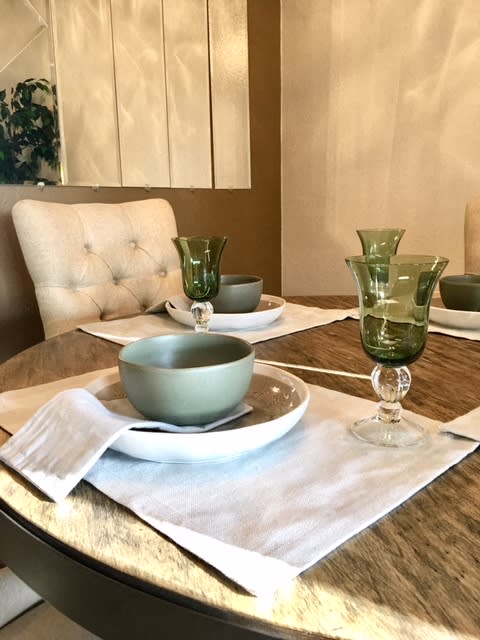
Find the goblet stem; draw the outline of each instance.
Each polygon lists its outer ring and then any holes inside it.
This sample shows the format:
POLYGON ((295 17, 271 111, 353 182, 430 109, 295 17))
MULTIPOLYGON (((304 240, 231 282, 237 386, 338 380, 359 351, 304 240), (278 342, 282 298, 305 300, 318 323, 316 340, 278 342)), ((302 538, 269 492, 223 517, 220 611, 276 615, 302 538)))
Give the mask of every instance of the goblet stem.
POLYGON ((352 426, 351 430, 357 437, 373 444, 394 447, 405 446, 415 444, 423 440, 425 436, 424 429, 419 425, 405 418, 402 414, 402 408, 400 402, 405 396, 410 388, 411 374, 407 366, 391 367, 385 367, 378 364, 373 371, 371 377, 373 387, 380 399, 376 415, 356 422, 352 426))
POLYGON ((196 301, 191 305, 191 310, 193 317, 195 321, 195 332, 208 332, 209 328, 209 323, 214 310, 213 305, 208 301, 201 302, 196 301))

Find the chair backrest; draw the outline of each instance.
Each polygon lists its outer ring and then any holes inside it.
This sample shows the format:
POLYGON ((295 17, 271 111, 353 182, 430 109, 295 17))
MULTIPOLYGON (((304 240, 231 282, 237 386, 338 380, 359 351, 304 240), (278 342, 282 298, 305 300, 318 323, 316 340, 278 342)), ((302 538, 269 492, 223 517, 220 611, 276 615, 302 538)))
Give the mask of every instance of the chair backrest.
POLYGON ((464 263, 465 273, 471 273, 480 274, 480 198, 467 202, 464 221, 464 238, 465 264, 464 263))
POLYGON ((66 204, 27 200, 18 201, 12 209, 12 217, 27 267, 33 282, 46 339, 76 327, 80 323, 113 318, 142 312, 147 308, 182 290, 179 258, 171 238, 177 235, 176 220, 170 204, 161 198, 116 204, 92 203, 66 204))

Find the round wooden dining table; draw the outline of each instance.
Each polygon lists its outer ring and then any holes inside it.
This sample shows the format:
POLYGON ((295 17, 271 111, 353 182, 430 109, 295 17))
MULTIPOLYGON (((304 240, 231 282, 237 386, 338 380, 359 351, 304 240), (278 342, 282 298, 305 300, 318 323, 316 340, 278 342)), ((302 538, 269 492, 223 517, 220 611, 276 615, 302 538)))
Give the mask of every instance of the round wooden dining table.
MULTIPOLYGON (((289 584, 268 597, 250 595, 214 569, 181 548, 83 480, 62 503, 54 504, 8 467, 0 464, 0 560, 61 612, 104 639, 160 638, 312 638, 354 640, 472 640, 480 637, 480 455, 475 451, 390 513, 336 549, 289 584)), ((373 365, 361 348, 358 320, 348 319, 255 344, 256 358, 303 365, 293 372, 307 382, 375 401, 369 379, 307 370, 311 367, 369 375, 373 365)), ((412 365, 412 386, 404 401, 404 407, 435 420, 448 421, 480 405, 480 342, 430 332, 422 358, 412 365)), ((0 391, 17 389, 116 365, 119 345, 76 330, 37 344, 0 365, 0 391)), ((326 308, 350 308, 358 303, 354 297, 321 296, 288 299, 293 302, 326 308)))

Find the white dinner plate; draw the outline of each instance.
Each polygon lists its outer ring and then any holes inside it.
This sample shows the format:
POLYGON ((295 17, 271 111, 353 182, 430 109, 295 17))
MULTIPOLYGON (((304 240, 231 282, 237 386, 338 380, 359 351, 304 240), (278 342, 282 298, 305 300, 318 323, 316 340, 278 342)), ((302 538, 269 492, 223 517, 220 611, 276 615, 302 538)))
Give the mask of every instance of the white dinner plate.
POLYGON ((456 329, 480 330, 480 312, 470 311, 454 310, 441 307, 431 306, 430 309, 430 321, 439 325, 456 329))
MULTIPOLYGON (((232 458, 264 446, 280 438, 293 428, 302 417, 307 407, 310 395, 307 385, 298 377, 272 366, 255 363, 252 381, 243 402, 253 408, 251 412, 212 431, 201 433, 171 433, 136 429, 125 432, 112 444, 110 448, 136 458, 159 462, 176 463, 199 463, 232 458)), ((96 380, 87 388, 101 400, 108 402, 125 396, 118 374, 116 373, 96 380)))
MULTIPOLYGON (((232 314, 226 314, 214 313, 209 324, 209 328, 214 331, 242 330, 266 326, 272 323, 281 316, 285 307, 285 300, 279 297, 263 294, 259 304, 253 312, 232 314)), ((167 311, 171 317, 181 324, 194 327, 195 323, 190 310, 191 302, 186 298, 182 296, 176 296, 169 299, 165 305, 167 311)))

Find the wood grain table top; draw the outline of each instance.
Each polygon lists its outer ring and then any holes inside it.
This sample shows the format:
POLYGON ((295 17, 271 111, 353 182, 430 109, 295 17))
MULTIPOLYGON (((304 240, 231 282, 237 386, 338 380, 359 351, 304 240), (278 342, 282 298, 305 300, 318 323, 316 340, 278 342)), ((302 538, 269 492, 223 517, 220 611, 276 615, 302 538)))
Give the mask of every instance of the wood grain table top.
MULTIPOLYGON (((206 615, 227 621, 236 627, 278 638, 338 638, 346 640, 435 640, 480 638, 480 553, 480 458, 476 451, 389 514, 335 550, 296 579, 292 584, 267 599, 251 596, 176 545, 83 481, 62 504, 53 504, 6 467, 0 466, 0 508, 52 547, 128 583, 136 584, 146 591, 206 615)), ((411 366, 412 386, 403 403, 404 407, 439 421, 447 421, 480 406, 480 343, 431 333, 422 357, 411 366)), ((0 391, 19 388, 116 365, 119 345, 76 331, 50 339, 23 352, 0 366, 0 391)), ((361 348, 358 321, 347 320, 255 344, 256 357, 370 375, 373 365, 361 348)), ((375 396, 369 380, 296 370, 294 374, 313 384, 374 400, 375 396)), ((356 304, 356 298, 326 296, 289 298, 293 302, 329 308, 348 308, 356 304)))

